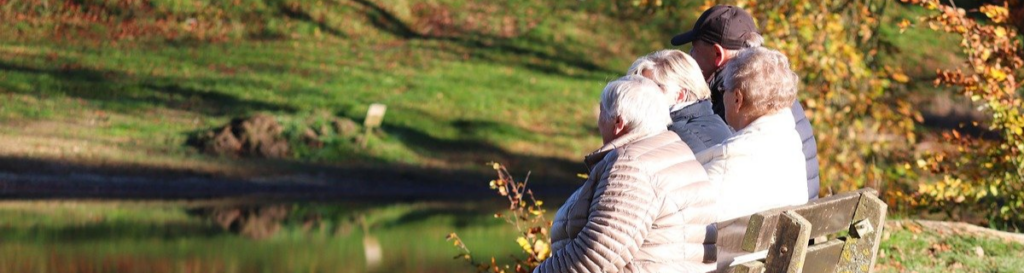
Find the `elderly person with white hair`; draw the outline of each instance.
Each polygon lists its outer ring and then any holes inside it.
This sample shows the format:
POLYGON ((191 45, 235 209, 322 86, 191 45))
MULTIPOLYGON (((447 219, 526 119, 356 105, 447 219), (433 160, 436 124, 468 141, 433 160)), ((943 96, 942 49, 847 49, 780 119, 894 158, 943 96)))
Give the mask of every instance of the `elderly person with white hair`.
POLYGON ((770 209, 807 203, 806 171, 801 139, 793 125, 794 121, 790 106, 796 97, 798 78, 790 69, 788 59, 778 51, 757 47, 743 51, 727 64, 725 70, 723 102, 727 121, 737 132, 724 142, 697 154, 698 161, 702 162, 712 182, 720 191, 718 202, 720 208, 718 240, 720 269, 724 269, 736 254, 750 214, 770 209))
MULTIPOLYGON (((725 119, 724 104, 722 99, 724 91, 723 85, 726 74, 723 70, 739 52, 749 48, 761 47, 765 39, 758 33, 757 27, 751 15, 742 8, 734 6, 718 5, 705 10, 694 24, 691 30, 673 37, 671 41, 673 45, 693 44, 690 53, 701 68, 711 90, 713 109, 716 114, 725 119)), ((818 198, 820 183, 817 145, 811 124, 798 100, 791 101, 791 113, 794 118, 794 126, 801 138, 806 170, 807 198, 811 200, 818 198)))
POLYGON ((639 58, 633 64, 627 74, 634 75, 640 75, 653 80, 661 86, 666 101, 671 105, 670 114, 672 121, 669 129, 678 134, 682 140, 688 144, 694 153, 698 153, 712 146, 720 143, 731 136, 732 132, 722 119, 713 112, 710 90, 702 75, 701 69, 692 57, 679 50, 661 50, 639 58))
POLYGON ((687 145, 674 133, 666 129, 670 122, 667 103, 658 97, 662 90, 653 81, 639 76, 627 76, 611 82, 604 89, 601 97, 598 127, 605 145, 586 157, 585 162, 589 169, 589 177, 557 212, 551 229, 552 255, 537 267, 534 272, 689 272, 704 271, 715 266, 702 262, 714 256, 713 240, 709 245, 706 236, 709 225, 716 221, 715 190, 709 183, 705 172, 687 145))

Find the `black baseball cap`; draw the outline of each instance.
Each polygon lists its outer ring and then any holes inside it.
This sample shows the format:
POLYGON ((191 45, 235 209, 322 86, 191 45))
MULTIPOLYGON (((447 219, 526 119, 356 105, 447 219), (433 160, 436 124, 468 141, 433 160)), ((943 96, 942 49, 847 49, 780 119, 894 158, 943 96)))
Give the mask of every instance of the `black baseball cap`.
POLYGON ((752 17, 744 10, 738 7, 726 5, 719 5, 711 8, 702 13, 695 23, 692 30, 672 37, 671 43, 676 46, 690 43, 698 39, 711 43, 718 44, 727 49, 739 49, 744 48, 744 41, 740 38, 744 35, 751 32, 757 33, 757 29, 752 17))

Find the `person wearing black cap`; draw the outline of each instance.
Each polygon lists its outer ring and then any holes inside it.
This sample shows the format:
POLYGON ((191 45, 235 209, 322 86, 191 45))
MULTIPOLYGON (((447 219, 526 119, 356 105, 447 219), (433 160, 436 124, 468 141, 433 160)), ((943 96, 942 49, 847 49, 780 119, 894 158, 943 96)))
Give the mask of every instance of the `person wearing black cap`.
MULTIPOLYGON (((706 10, 695 22, 692 30, 677 35, 672 38, 671 43, 676 46, 692 43, 690 54, 696 61, 709 85, 714 112, 725 121, 725 105, 722 100, 723 96, 723 76, 722 70, 730 60, 739 52, 747 48, 760 47, 763 42, 763 38, 759 33, 752 17, 744 10, 735 6, 719 5, 706 10)), ((817 147, 812 128, 800 103, 797 99, 790 108, 796 122, 795 128, 801 137, 806 164, 808 191, 807 195, 809 200, 817 199, 820 185, 817 147)))

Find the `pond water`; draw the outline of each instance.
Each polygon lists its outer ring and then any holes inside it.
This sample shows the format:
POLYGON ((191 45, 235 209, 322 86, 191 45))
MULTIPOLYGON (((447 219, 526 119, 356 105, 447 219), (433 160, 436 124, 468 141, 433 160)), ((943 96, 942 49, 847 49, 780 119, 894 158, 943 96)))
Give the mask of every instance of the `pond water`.
POLYGON ((429 202, 393 203, 365 202, 283 202, 259 200, 226 199, 220 200, 174 201, 0 201, 0 272, 474 272, 464 261, 453 259, 459 252, 445 237, 451 232, 457 232, 478 259, 494 257, 504 260, 520 251, 515 242, 516 232, 502 220, 492 216, 503 208, 499 202, 429 202))

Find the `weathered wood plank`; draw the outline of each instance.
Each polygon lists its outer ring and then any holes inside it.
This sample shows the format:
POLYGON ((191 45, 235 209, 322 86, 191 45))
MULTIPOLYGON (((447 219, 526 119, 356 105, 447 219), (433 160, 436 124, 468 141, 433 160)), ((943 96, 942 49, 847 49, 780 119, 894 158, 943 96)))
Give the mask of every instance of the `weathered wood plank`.
POLYGON ((792 210, 814 224, 811 228, 811 238, 817 237, 848 229, 854 214, 856 206, 862 193, 875 193, 874 189, 866 188, 816 200, 804 205, 780 208, 757 213, 751 216, 742 244, 742 250, 753 252, 760 251, 768 248, 774 233, 774 228, 781 214, 785 211, 792 210))
POLYGON ((765 272, 765 268, 763 263, 758 261, 751 261, 753 262, 742 263, 744 264, 737 265, 731 268, 730 273, 761 273, 765 272))
POLYGON ((810 239, 811 223, 793 211, 784 211, 777 222, 777 226, 774 238, 774 242, 769 249, 765 262, 766 272, 779 272, 798 273, 802 270, 808 245, 807 244, 810 239))
POLYGON ((808 247, 803 270, 804 273, 835 272, 836 267, 841 255, 844 244, 844 241, 834 239, 808 247))
POLYGON ((837 271, 842 272, 871 272, 875 262, 881 239, 887 207, 887 205, 871 193, 866 193, 862 195, 853 219, 853 223, 859 223, 872 227, 870 232, 857 232, 851 231, 851 235, 846 241, 837 265, 837 271))

